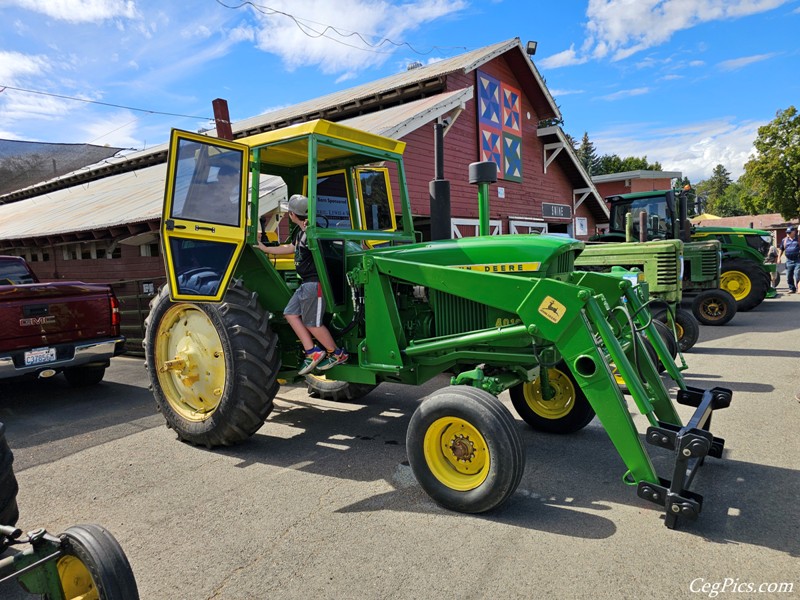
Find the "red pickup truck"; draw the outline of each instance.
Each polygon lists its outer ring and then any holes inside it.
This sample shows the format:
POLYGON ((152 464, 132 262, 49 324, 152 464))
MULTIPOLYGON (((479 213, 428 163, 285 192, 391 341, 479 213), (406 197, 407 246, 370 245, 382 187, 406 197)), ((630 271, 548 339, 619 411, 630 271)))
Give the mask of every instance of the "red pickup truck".
POLYGON ((80 282, 61 282, 41 283, 23 258, 12 256, 0 256, 0 379, 24 376, 33 377, 50 377, 62 371, 68 382, 75 386, 93 385, 101 381, 112 357, 123 352, 125 339, 120 333, 119 303, 110 286, 103 284, 91 284, 80 282))

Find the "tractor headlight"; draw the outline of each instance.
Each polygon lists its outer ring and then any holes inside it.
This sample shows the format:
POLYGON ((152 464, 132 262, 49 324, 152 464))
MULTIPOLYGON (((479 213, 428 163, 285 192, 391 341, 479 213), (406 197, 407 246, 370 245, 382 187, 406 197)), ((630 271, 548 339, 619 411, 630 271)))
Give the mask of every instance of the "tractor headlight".
POLYGON ((679 274, 679 281, 683 282, 684 272, 684 258, 681 254, 679 261, 680 265, 679 274))

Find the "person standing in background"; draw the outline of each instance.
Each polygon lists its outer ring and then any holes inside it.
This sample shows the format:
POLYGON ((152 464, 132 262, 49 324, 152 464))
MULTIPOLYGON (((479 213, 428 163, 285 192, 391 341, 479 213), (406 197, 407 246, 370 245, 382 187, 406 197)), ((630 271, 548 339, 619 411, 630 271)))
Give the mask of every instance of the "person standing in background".
POLYGON ((792 225, 788 227, 786 231, 787 235, 782 241, 778 249, 777 263, 779 263, 782 255, 786 255, 786 277, 789 290, 789 294, 797 293, 797 287, 800 282, 800 244, 797 237, 797 227, 792 225))

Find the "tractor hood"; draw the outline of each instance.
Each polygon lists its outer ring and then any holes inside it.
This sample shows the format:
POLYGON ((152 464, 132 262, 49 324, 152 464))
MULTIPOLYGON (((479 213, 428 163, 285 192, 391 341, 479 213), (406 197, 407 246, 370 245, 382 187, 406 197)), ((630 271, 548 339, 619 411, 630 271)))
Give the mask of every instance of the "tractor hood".
POLYGON ((570 238, 534 234, 522 235, 486 236, 434 241, 372 251, 381 256, 416 263, 455 267, 486 272, 513 274, 519 273, 528 276, 549 276, 571 270, 574 259, 584 248, 584 242, 570 238))
POLYGON ((709 236, 730 234, 733 235, 747 235, 770 236, 770 231, 741 227, 701 226, 703 227, 694 227, 692 231, 692 236, 702 236, 709 235, 709 236))

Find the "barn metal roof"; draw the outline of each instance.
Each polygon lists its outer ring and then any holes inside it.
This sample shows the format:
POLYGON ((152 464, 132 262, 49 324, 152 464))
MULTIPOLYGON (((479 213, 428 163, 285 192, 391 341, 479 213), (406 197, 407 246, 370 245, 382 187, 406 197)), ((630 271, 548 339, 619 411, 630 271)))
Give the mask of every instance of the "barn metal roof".
MULTIPOLYGON (((167 165, 163 162, 46 193, 0 207, 0 247, 12 247, 26 244, 34 238, 48 238, 51 244, 107 237, 107 230, 117 228, 115 238, 124 237, 126 230, 132 238, 150 230, 156 230, 160 221, 167 165)), ((472 87, 398 106, 375 113, 344 120, 342 124, 396 139, 423 125, 445 115, 455 118, 465 102, 472 98, 472 87)), ((262 191, 269 193, 283 184, 279 178, 270 178, 270 182, 262 182, 262 191)))

